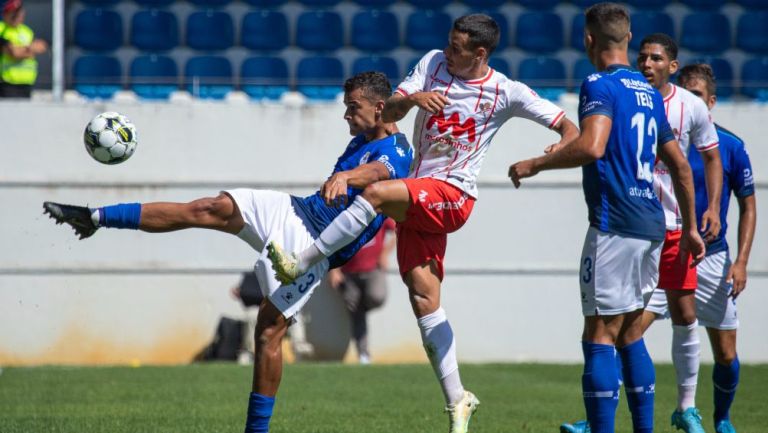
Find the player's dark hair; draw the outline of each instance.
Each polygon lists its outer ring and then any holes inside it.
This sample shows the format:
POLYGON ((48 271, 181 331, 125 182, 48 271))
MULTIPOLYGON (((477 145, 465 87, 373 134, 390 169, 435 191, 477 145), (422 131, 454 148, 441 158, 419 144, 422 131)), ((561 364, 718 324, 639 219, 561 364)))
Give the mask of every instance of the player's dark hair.
POLYGON ((708 92, 710 95, 714 95, 716 91, 716 82, 713 70, 710 65, 703 63, 693 64, 687 65, 680 70, 677 81, 683 88, 688 83, 694 80, 700 80, 704 81, 708 92))
POLYGON ((657 44, 663 47, 667 54, 670 60, 677 60, 678 52, 678 46, 676 42, 668 35, 663 33, 654 33, 645 37, 641 42, 640 47, 642 47, 648 44, 657 44))
POLYGON ((386 100, 392 93, 391 84, 385 74, 375 71, 367 71, 356 74, 346 80, 343 87, 346 94, 358 89, 362 89, 364 97, 374 104, 378 100, 386 100))
POLYGON ((472 14, 460 17, 454 21, 452 30, 458 32, 468 34, 469 49, 481 47, 485 48, 490 56, 497 46, 500 38, 500 32, 498 24, 490 16, 483 14, 472 14))
POLYGON ((585 27, 590 34, 592 34, 598 44, 604 46, 617 45, 625 42, 630 30, 630 16, 627 8, 620 4, 607 2, 596 4, 586 9, 585 14, 585 27))

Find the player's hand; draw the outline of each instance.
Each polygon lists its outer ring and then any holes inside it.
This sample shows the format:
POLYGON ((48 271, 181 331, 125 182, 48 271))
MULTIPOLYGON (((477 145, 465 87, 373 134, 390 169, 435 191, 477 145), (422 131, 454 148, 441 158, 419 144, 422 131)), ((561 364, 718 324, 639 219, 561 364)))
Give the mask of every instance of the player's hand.
POLYGON ((548 146, 544 149, 544 153, 547 154, 559 151, 561 149, 565 146, 565 144, 561 142, 557 142, 559 143, 555 143, 548 146))
POLYGON ((730 295, 732 298, 736 299, 746 286, 747 278, 746 263, 742 262, 737 259, 731 266, 726 277, 726 282, 732 284, 732 289, 730 295))
POLYGON ((519 188, 521 184, 520 180, 524 178, 535 176, 539 171, 533 159, 529 159, 512 164, 509 169, 508 175, 514 184, 515 188, 519 188))
POLYGON ((339 290, 342 286, 345 279, 344 275, 342 271, 338 269, 332 269, 327 273, 328 283, 333 289, 339 290))
POLYGON ((348 187, 346 175, 342 172, 338 172, 331 176, 321 187, 320 193, 326 205, 330 207, 340 207, 346 205, 348 201, 348 187))
POLYGON ((410 96, 411 100, 419 107, 424 110, 433 114, 436 114, 442 110, 449 102, 446 96, 439 92, 419 92, 410 96))
POLYGON ((704 239, 707 243, 712 242, 716 238, 720 231, 721 227, 721 223, 719 215, 719 212, 716 212, 709 208, 702 214, 702 219, 700 231, 702 232, 704 239))
POLYGON ((680 243, 680 258, 683 262, 687 261, 688 254, 690 253, 693 259, 690 266, 692 268, 696 266, 704 258, 706 250, 705 249, 705 244, 697 230, 693 229, 693 230, 684 231, 680 243))

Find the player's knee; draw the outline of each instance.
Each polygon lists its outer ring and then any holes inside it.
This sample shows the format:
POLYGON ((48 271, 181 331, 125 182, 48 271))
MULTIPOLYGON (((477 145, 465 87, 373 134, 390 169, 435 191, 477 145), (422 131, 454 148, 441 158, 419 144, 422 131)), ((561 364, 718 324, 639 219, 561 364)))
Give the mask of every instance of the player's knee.
POLYGON ((720 347, 714 354, 715 362, 722 365, 726 366, 730 366, 736 358, 737 355, 735 349, 729 348, 724 348, 720 347))
POLYGON ((232 208, 231 197, 222 194, 216 197, 209 197, 196 200, 188 204, 188 210, 193 220, 201 224, 210 224, 219 226, 225 226, 228 222, 232 214, 232 208))
POLYGON ((372 183, 366 187, 361 195, 367 201, 371 204, 372 207, 377 208, 382 204, 383 200, 384 189, 381 184, 377 183, 372 183))

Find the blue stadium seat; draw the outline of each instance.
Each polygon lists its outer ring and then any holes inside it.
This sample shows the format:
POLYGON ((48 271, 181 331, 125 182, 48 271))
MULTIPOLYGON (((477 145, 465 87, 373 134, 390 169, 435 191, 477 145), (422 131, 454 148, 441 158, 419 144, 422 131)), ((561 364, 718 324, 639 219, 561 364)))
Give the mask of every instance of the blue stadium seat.
POLYGON ((745 8, 750 10, 755 9, 768 9, 768 0, 737 0, 736 2, 745 8))
POLYGON ((492 11, 486 11, 482 12, 485 13, 495 20, 499 28, 500 34, 499 42, 496 48, 496 52, 506 49, 509 45, 510 40, 509 33, 509 26, 507 18, 502 14, 498 12, 492 11))
POLYGON ((331 11, 315 10, 317 11, 307 11, 300 14, 297 21, 296 34, 296 45, 304 49, 314 51, 328 51, 340 48, 344 44, 342 19, 338 13, 331 11))
POLYGON ((258 11, 247 13, 243 18, 241 36, 241 44, 245 47, 252 50, 280 50, 286 47, 290 44, 287 18, 282 12, 268 9, 263 9, 258 11))
POLYGON ((154 8, 167 6, 173 3, 176 0, 134 0, 135 2, 141 6, 154 8))
POLYGON ((116 11, 105 9, 98 8, 84 10, 77 14, 75 21, 74 40, 76 45, 84 49, 94 51, 110 51, 119 48, 123 42, 123 25, 121 16, 116 11))
POLYGON ((360 50, 377 52, 392 50, 400 45, 399 38, 399 31, 397 18, 393 13, 386 11, 374 9, 364 10, 355 14, 352 20, 352 45, 360 50))
POLYGON ((232 66, 230 62, 227 58, 219 56, 197 56, 189 59, 185 66, 185 79, 186 89, 194 96, 205 99, 223 99, 233 88, 232 66))
POLYGON ((353 2, 360 6, 371 8, 387 8, 393 4, 398 0, 356 0, 353 2))
POLYGON ((495 70, 503 74, 508 77, 511 77, 511 71, 510 67, 508 63, 505 59, 498 56, 492 56, 489 60, 489 66, 495 70))
POLYGON ((594 65, 592 65, 589 59, 585 58, 580 58, 573 64, 572 79, 571 84, 572 82, 571 90, 578 93, 581 85, 584 79, 588 76, 596 72, 594 65))
POLYGON ((632 38, 629 45, 632 50, 639 50, 642 39, 647 36, 654 33, 664 33, 675 39, 674 26, 672 18, 667 14, 663 12, 649 11, 636 11, 631 16, 631 26, 632 38))
POLYGON ((440 10, 453 1, 451 0, 408 0, 408 2, 416 8, 419 9, 440 10))
POLYGON ((288 0, 243 0, 247 3, 252 6, 259 8, 274 8, 282 5, 288 0))
POLYGON ((742 86, 741 93, 748 97, 756 99, 762 102, 768 102, 768 57, 760 57, 747 60, 742 66, 741 73, 742 86))
POLYGON ((341 62, 338 58, 325 56, 314 56, 303 58, 299 61, 296 74, 297 84, 297 90, 311 100, 334 100, 338 94, 342 92, 342 86, 344 78, 343 66, 341 62))
POLYGON ((405 38, 405 45, 413 49, 421 51, 425 51, 433 49, 441 49, 447 45, 448 38, 452 25, 452 19, 447 13, 438 11, 426 10, 418 10, 411 13, 407 20, 405 38))
MULTIPOLYGON (((630 1, 625 1, 625 3, 637 9, 645 9, 649 10, 653 9, 660 10, 671 2, 668 0, 628 0, 630 1)), ((631 18, 634 27, 634 13, 631 18)))
POLYGON ((517 21, 515 42, 518 47, 524 50, 538 53, 547 52, 545 53, 553 52, 563 47, 563 25, 562 20, 559 15, 553 12, 545 12, 526 12, 520 15, 517 21))
POLYGON ((384 73, 387 77, 392 85, 396 86, 402 78, 399 72, 399 69, 397 61, 391 57, 383 56, 363 56, 354 60, 351 73, 354 74, 367 71, 378 71, 384 73))
POLYGON ((210 7, 217 7, 224 6, 230 3, 232 0, 187 0, 190 2, 198 6, 209 8, 210 7))
POLYGON ((718 12, 703 11, 691 13, 685 16, 683 20, 680 42, 681 47, 694 51, 705 53, 719 53, 729 48, 731 44, 731 33, 729 21, 726 16, 718 12))
POLYGON ((504 4, 506 0, 463 0, 464 4, 473 9, 494 9, 504 4))
POLYGON ((162 51, 169 50, 177 46, 179 42, 179 32, 177 19, 174 13, 156 9, 150 9, 137 12, 133 16, 131 21, 130 38, 131 44, 141 50, 148 51, 162 51))
POLYGON ((530 57, 522 60, 519 65, 518 72, 518 79, 528 85, 543 97, 548 99, 555 100, 559 98, 566 90, 567 81, 564 64, 559 60, 552 57, 530 57))
POLYGON ((560 0, 518 0, 517 3, 518 3, 526 8, 531 9, 539 9, 541 10, 550 9, 560 3, 560 0))
POLYGON ((341 0, 299 0, 302 4, 308 7, 326 7, 333 6, 339 3, 341 0))
POLYGON ((727 99, 734 94, 734 85, 733 87, 734 73, 731 63, 726 59, 718 57, 706 56, 690 60, 685 64, 704 63, 708 64, 712 67, 717 85, 717 89, 716 93, 718 97, 727 99))
POLYGON ((573 16, 571 23, 571 28, 569 46, 574 49, 578 50, 580 52, 584 52, 585 48, 584 43, 584 38, 585 18, 583 13, 578 13, 573 16))
POLYGON ((276 100, 280 99, 282 95, 290 90, 288 68, 286 62, 282 58, 269 56, 253 57, 245 59, 241 66, 240 76, 241 80, 241 88, 250 98, 261 100, 276 100))
POLYGON ((84 4, 96 7, 100 7, 111 6, 116 4, 120 2, 122 0, 79 0, 84 4))
POLYGON ((108 99, 113 97, 116 92, 122 90, 122 68, 119 60, 113 56, 101 55, 87 55, 77 58, 73 66, 73 86, 76 91, 87 98, 91 98, 108 99))
POLYGON ((681 2, 691 8, 696 9, 702 10, 709 9, 709 10, 718 9, 723 6, 726 2, 726 0, 681 0, 681 2))
POLYGON ((146 99, 168 99, 172 93, 178 89, 178 68, 176 62, 170 57, 154 54, 137 56, 131 63, 129 77, 131 90, 140 97, 146 99))
POLYGON ((233 46, 234 40, 234 27, 232 19, 228 13, 210 9, 194 12, 188 16, 186 30, 186 42, 189 47, 199 50, 223 50, 233 46))
POLYGON ((736 46, 748 52, 757 54, 768 53, 768 11, 750 11, 743 14, 739 17, 737 29, 736 46))
POLYGON ((571 4, 572 3, 581 9, 586 8, 595 4, 602 2, 604 0, 571 0, 571 4))

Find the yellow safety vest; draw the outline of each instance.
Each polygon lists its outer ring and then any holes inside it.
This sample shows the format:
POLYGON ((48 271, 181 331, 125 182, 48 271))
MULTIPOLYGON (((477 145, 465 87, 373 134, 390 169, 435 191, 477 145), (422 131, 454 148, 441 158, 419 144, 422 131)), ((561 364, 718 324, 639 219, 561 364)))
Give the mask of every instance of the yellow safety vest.
MULTIPOLYGON (((5 82, 10 84, 25 85, 33 85, 36 81, 38 70, 38 63, 34 57, 18 60, 8 54, 4 53, 0 57, 0 78, 5 82)), ((7 40, 10 45, 19 46, 29 46, 34 39, 34 33, 29 27, 23 24, 16 27, 10 27, 0 20, 0 38, 7 40)))

